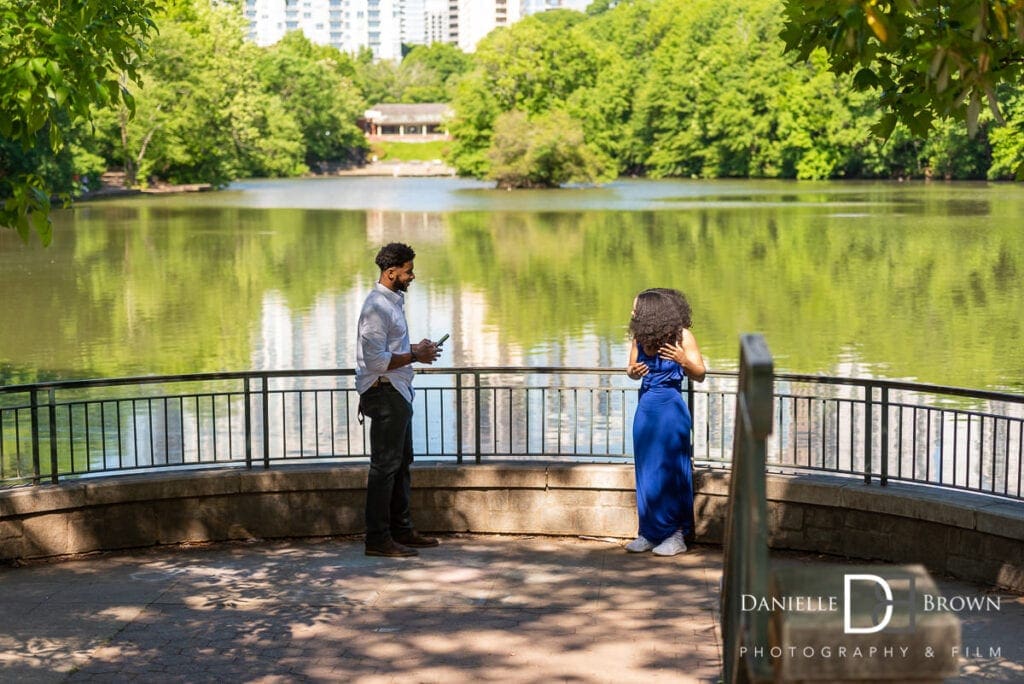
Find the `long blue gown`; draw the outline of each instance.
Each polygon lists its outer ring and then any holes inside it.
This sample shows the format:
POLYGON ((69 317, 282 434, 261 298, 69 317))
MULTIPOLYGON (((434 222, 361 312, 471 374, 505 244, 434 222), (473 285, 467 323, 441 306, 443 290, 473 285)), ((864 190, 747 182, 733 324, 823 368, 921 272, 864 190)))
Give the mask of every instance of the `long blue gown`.
POLYGON ((648 356, 638 344, 638 361, 644 362, 650 371, 642 379, 633 427, 634 460, 640 535, 656 545, 681 528, 685 537, 694 531, 692 468, 690 437, 692 418, 681 393, 683 370, 675 361, 648 356))

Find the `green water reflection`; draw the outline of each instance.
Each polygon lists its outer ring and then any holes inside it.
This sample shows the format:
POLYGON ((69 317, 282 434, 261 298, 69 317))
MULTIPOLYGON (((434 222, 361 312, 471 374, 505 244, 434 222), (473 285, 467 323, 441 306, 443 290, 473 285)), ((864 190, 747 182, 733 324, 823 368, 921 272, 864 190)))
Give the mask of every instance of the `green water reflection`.
POLYGON ((695 331, 712 369, 734 368, 740 332, 764 332, 781 371, 911 379, 922 382, 1021 391, 1024 387, 1024 291, 1024 189, 1006 185, 729 183, 624 181, 604 188, 562 192, 504 193, 455 179, 337 179, 242 184, 224 193, 86 203, 58 214, 52 247, 23 246, 11 231, 0 232, 0 285, 4 294, 0 349, 0 378, 5 384, 57 377, 90 377, 248 369, 350 366, 355 362, 351 333, 365 291, 377 276, 372 257, 380 243, 397 238, 415 245, 419 279, 410 291, 409 314, 414 336, 453 334, 442 364, 619 365, 624 361, 626 321, 634 292, 653 285, 677 286, 688 293, 695 309, 695 331))

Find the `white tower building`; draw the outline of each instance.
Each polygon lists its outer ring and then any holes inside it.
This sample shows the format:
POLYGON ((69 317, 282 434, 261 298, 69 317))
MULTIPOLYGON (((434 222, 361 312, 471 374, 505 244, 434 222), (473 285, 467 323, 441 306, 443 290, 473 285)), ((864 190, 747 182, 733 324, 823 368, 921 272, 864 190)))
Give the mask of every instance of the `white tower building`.
POLYGON ((496 28, 510 25, 527 15, 560 7, 583 11, 592 0, 244 0, 243 12, 250 25, 249 39, 262 46, 274 44, 289 31, 301 30, 312 42, 330 45, 351 54, 368 47, 378 59, 400 60, 402 44, 426 44, 444 42, 455 44, 466 52, 474 51, 479 40, 496 28))
POLYGON ((249 38, 259 45, 270 45, 277 42, 289 31, 300 30, 312 42, 333 46, 345 52, 354 53, 365 47, 370 48, 377 59, 401 59, 402 25, 401 9, 406 0, 245 0, 243 12, 250 25, 249 38))
POLYGON ((457 26, 457 45, 465 52, 473 52, 478 42, 495 28, 508 26, 523 18, 522 0, 458 0, 457 5, 458 28, 457 26))
POLYGON ((456 42, 451 39, 451 27, 453 20, 450 8, 451 0, 423 0, 424 8, 424 44, 429 44, 437 42, 456 42))

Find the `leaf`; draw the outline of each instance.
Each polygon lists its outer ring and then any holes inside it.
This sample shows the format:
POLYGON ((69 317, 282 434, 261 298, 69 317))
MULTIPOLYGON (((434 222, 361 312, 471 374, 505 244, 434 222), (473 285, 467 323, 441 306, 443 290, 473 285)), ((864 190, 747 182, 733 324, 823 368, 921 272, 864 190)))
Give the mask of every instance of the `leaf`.
POLYGON ((46 122, 47 116, 46 117, 47 111, 41 108, 35 108, 30 114, 28 119, 29 129, 33 132, 40 130, 46 122))
MULTIPOLYGON (((42 209, 44 213, 48 213, 50 206, 50 198, 48 193, 41 188, 33 185, 28 188, 33 202, 33 206, 42 209)), ((41 179, 36 178, 36 181, 41 183, 41 179)))
POLYGON ((1004 126, 1006 123, 1005 119, 1002 115, 996 95, 990 82, 985 82, 984 86, 990 109, 997 123, 1004 126))
POLYGON ((922 138, 926 138, 929 134, 931 130, 933 118, 932 112, 927 109, 916 112, 907 124, 912 133, 922 138))
POLYGON ((877 123, 871 129, 872 133, 884 141, 889 139, 897 123, 897 118, 895 114, 890 112, 883 115, 877 123))
POLYGON ((136 102, 134 97, 130 91, 126 88, 122 87, 120 93, 121 97, 131 116, 134 116, 136 111, 136 102))
POLYGON ((54 84, 59 83, 64 80, 62 72, 57 62, 53 60, 49 60, 47 63, 47 73, 54 84))
POLYGON ((874 71, 870 68, 864 67, 857 72, 853 79, 853 85, 855 89, 863 91, 879 86, 880 82, 874 71))
POLYGON ((32 225, 39 236, 44 247, 51 243, 53 230, 52 223, 49 217, 49 211, 36 210, 31 213, 30 217, 32 225))
POLYGON ((864 8, 866 16, 867 23, 876 37, 883 43, 887 43, 889 32, 886 26, 883 18, 876 14, 873 7, 869 5, 864 8))
POLYGON ((29 225, 29 219, 28 215, 18 212, 17 216, 14 220, 14 228, 17 232, 18 236, 22 238, 22 242, 26 243, 29 242, 29 233, 32 228, 29 225))

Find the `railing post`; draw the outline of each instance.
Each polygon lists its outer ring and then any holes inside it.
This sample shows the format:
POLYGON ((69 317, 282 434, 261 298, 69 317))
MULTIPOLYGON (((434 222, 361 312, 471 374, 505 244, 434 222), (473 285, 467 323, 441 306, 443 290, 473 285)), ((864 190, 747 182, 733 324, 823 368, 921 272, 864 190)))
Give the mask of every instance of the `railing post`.
POLYGON ((245 462, 247 470, 252 468, 252 423, 251 396, 250 377, 244 378, 244 414, 245 436, 245 462))
POLYGON ((865 467, 864 478, 865 484, 870 485, 872 473, 873 437, 873 386, 870 384, 865 384, 865 418, 864 423, 865 437, 864 441, 865 445, 865 467))
POLYGON ((889 398, 888 387, 883 386, 881 390, 881 463, 881 475, 880 480, 881 486, 887 486, 888 474, 889 444, 888 424, 889 414, 889 398))
POLYGON ((58 457, 57 440, 55 390, 50 388, 48 392, 49 418, 50 459, 51 473, 51 482, 55 485, 58 481, 58 457))
POLYGON ((456 404, 455 408, 456 420, 457 442, 457 463, 462 465, 464 452, 463 423, 462 415, 463 409, 463 396, 462 373, 456 373, 456 404))
POLYGON ((474 426, 474 444, 475 462, 478 464, 482 462, 481 455, 481 425, 482 415, 480 385, 480 376, 479 372, 474 372, 474 395, 475 399, 474 404, 475 413, 474 426))
POLYGON ((760 611, 743 611, 741 600, 742 595, 768 596, 769 564, 767 542, 767 515, 765 465, 767 449, 766 443, 772 429, 773 405, 773 361, 762 335, 743 335, 741 339, 739 383, 737 393, 732 469, 729 487, 729 502, 726 521, 721 616, 723 640, 723 673, 725 683, 771 681, 771 670, 766 659, 752 657, 750 647, 765 646, 768 641, 767 615, 760 611))
POLYGON ((32 451, 33 474, 33 484, 39 484, 41 475, 40 464, 39 423, 39 419, 38 412, 39 408, 38 397, 38 390, 33 388, 30 392, 30 412, 32 451))
POLYGON ((264 469, 270 469, 269 419, 269 376, 263 376, 261 392, 262 402, 263 438, 263 461, 264 469))
POLYGON ((696 421, 694 417, 695 413, 694 407, 695 401, 695 392, 693 386, 693 381, 688 378, 686 385, 686 399, 687 405, 691 418, 691 425, 689 435, 691 456, 693 454, 694 438, 696 421))

